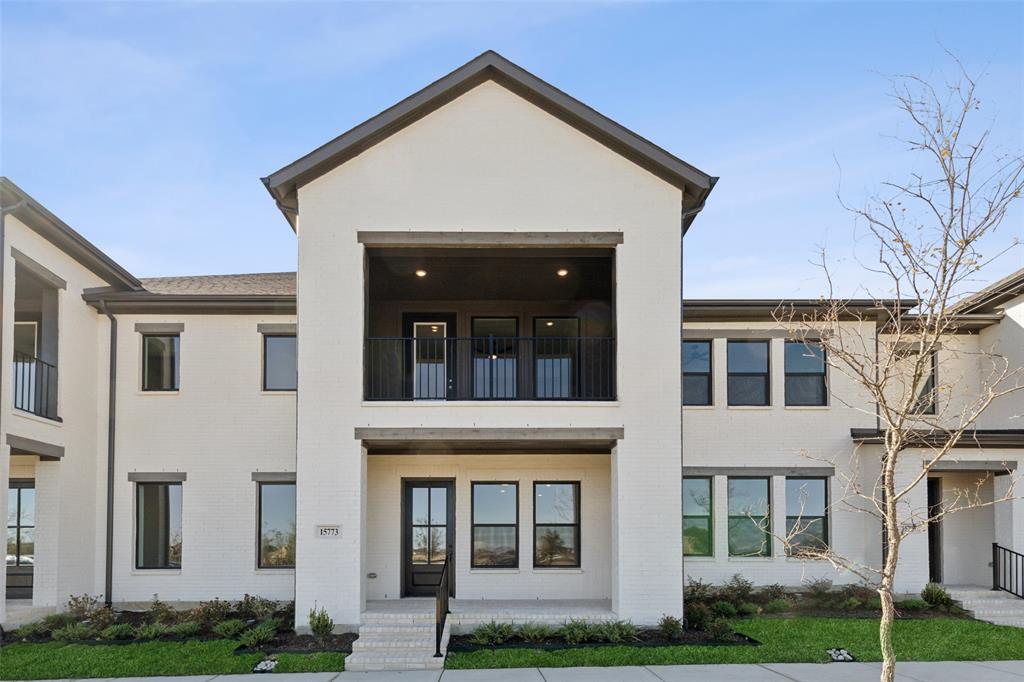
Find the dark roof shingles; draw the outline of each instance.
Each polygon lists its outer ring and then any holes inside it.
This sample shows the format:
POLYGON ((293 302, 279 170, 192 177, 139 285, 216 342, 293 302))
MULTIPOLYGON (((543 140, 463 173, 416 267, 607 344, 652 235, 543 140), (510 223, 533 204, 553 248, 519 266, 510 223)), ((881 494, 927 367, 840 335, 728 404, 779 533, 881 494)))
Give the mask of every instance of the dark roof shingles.
POLYGON ((276 273, 260 273, 144 278, 140 280, 145 289, 153 294, 176 295, 242 295, 265 296, 294 296, 296 292, 296 272, 278 272, 276 273))

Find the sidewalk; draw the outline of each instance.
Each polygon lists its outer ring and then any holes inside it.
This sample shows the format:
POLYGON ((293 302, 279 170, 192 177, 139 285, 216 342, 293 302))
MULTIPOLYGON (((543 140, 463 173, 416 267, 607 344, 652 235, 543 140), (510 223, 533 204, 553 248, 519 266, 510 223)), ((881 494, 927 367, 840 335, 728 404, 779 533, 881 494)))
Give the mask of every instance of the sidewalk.
MULTIPOLYGON (((368 682, 673 682, 878 682, 880 669, 879 663, 835 663, 831 664, 735 664, 620 667, 542 668, 392 672, 347 672, 339 673, 267 674, 143 678, 117 678, 117 682, 349 682, 361 680, 368 682)), ((897 682, 1024 682, 1024 660, 988 662, 907 662, 897 664, 897 682)))

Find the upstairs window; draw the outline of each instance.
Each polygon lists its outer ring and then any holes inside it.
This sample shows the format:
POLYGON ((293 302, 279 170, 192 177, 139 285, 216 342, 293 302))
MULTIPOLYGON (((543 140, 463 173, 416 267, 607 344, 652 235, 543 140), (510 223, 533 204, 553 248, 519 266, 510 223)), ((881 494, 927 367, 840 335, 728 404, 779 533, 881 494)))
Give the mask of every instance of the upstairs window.
POLYGON ((712 343, 709 339, 699 341, 683 341, 683 404, 693 406, 707 406, 712 404, 712 343))
POLYGON ((769 349, 769 342, 765 340, 729 340, 727 346, 728 382, 728 405, 733 406, 766 406, 770 404, 769 349))
POLYGON ((177 569, 181 567, 182 555, 182 485, 178 483, 137 483, 136 498, 136 569, 177 569))
POLYGON ((914 408, 915 414, 928 415, 936 415, 936 384, 937 362, 935 353, 931 353, 927 362, 928 370, 928 374, 921 387, 914 408))
POLYGON ((683 478, 683 544, 685 556, 711 556, 713 552, 712 491, 712 479, 708 477, 683 478))
POLYGON ((514 482, 506 483, 472 483, 472 548, 471 555, 473 568, 518 568, 518 484, 514 482))
POLYGON ((179 347, 180 337, 176 335, 143 335, 143 366, 142 387, 143 391, 177 391, 179 387, 179 347))
POLYGON ((580 567, 580 516, 579 482, 535 482, 534 487, 534 567, 580 567))
POLYGON ((827 406, 827 393, 825 351, 819 344, 799 341, 786 341, 785 346, 785 405, 790 406, 827 406))
POLYGON ((296 335, 265 334, 263 338, 264 349, 263 356, 263 391, 295 391, 297 386, 296 341, 296 335))

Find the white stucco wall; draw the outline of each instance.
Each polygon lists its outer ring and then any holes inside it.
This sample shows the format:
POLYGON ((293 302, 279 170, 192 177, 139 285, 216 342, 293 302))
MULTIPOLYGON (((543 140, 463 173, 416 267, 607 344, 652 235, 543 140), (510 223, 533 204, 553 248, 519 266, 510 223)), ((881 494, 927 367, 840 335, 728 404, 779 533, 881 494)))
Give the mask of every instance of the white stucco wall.
MULTIPOLYGON (((1007 368, 1012 371, 1016 368, 1018 373, 1002 386, 1004 390, 1012 386, 1024 386, 1024 294, 1006 303, 1003 307, 1005 315, 998 325, 993 325, 982 330, 979 335, 979 346, 982 351, 994 353, 1005 359, 1007 368)), ((997 400, 979 420, 979 428, 1024 429, 1024 388, 997 400)), ((991 370, 991 363, 986 360, 980 363, 979 374, 986 377, 991 370)), ((996 365, 1001 371, 1003 366, 996 365)))

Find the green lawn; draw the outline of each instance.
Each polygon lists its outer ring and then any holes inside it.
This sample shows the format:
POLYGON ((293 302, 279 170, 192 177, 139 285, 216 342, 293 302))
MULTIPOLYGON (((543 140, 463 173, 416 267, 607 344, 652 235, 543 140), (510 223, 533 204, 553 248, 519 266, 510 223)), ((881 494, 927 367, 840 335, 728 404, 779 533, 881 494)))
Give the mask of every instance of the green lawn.
MULTIPOLYGON (((51 643, 39 644, 14 644, 0 649, 0 679, 38 679, 174 675, 248 673, 263 656, 256 654, 233 655, 237 642, 226 640, 182 642, 151 642, 123 645, 92 645, 51 643)), ((280 654, 275 672, 314 672, 343 670, 344 653, 323 653, 319 654, 280 654)))
MULTIPOLYGON (((761 642, 763 646, 695 646, 637 647, 621 646, 553 651, 510 649, 449 654, 445 667, 454 669, 591 666, 723 663, 821 662, 827 661, 826 648, 847 648, 859 661, 880 661, 876 621, 868 619, 835 619, 802 617, 790 619, 763 618, 737 621, 734 629, 761 642)), ((953 660, 1001 660, 1019 658, 1024 648, 1024 629, 996 626, 970 619, 935 619, 898 621, 895 625, 895 644, 898 658, 904 660, 930 661, 953 660)))

